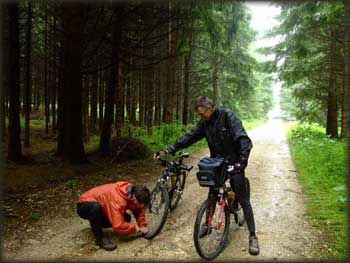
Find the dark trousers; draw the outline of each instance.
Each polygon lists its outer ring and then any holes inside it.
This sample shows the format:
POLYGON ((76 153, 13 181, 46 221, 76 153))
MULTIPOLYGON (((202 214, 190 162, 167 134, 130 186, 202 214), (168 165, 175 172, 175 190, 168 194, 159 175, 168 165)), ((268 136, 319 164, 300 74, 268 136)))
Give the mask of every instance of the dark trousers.
MULTIPOLYGON (((97 202, 85 202, 81 203, 77 203, 77 212, 78 214, 81 218, 89 220, 92 232, 93 232, 94 236, 97 240, 101 239, 103 235, 102 228, 108 228, 112 227, 110 222, 109 220, 104 213, 102 208, 100 204, 97 202)), ((131 216, 125 212, 124 217, 125 221, 130 222, 131 220, 131 216)))
POLYGON ((253 211, 250 201, 250 197, 246 186, 246 180, 244 171, 240 171, 242 172, 233 175, 230 180, 230 184, 232 188, 236 194, 236 197, 242 208, 249 232, 255 232, 255 223, 253 211))
MULTIPOLYGON (((249 232, 255 232, 255 225, 254 216, 252 208, 248 191, 247 191, 245 175, 244 171, 239 172, 241 173, 237 173, 231 176, 230 181, 231 188, 232 188, 236 195, 236 199, 240 204, 242 208, 249 232)), ((208 196, 208 198, 211 194, 210 190, 208 196)))

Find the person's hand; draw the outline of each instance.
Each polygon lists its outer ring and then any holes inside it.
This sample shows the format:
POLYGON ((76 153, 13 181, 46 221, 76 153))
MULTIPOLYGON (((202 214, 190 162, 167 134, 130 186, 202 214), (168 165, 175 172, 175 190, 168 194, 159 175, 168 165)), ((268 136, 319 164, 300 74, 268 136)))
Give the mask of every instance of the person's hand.
POLYGON ((139 228, 142 233, 145 234, 149 231, 148 230, 147 226, 142 226, 139 228))
POLYGON ((234 164, 235 170, 235 171, 239 172, 244 171, 247 165, 246 162, 239 162, 241 163, 236 163, 234 164))
POLYGON ((234 166, 234 171, 236 172, 240 172, 242 169, 242 167, 240 163, 235 163, 234 166))
POLYGON ((136 233, 140 232, 140 228, 135 222, 136 233))
POLYGON ((161 150, 159 151, 155 153, 154 152, 153 159, 158 160, 160 157, 165 155, 167 153, 163 150, 161 150))

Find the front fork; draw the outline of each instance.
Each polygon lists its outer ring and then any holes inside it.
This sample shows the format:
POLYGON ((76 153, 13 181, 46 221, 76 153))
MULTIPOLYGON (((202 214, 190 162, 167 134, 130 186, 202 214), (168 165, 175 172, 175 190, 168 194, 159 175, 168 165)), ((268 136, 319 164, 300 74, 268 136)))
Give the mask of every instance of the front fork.
POLYGON ((220 196, 219 206, 220 204, 220 209, 217 223, 213 225, 213 218, 216 207, 216 203, 215 201, 211 204, 208 219, 208 229, 213 228, 216 230, 220 229, 222 225, 222 221, 226 204, 223 193, 220 196))

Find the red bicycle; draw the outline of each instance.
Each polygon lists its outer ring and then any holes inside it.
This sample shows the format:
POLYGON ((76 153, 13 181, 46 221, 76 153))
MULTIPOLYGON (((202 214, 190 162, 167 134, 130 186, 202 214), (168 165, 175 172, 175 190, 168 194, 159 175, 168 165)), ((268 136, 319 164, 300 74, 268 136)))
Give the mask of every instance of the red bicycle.
MULTIPOLYGON (((218 256, 224 248, 227 242, 230 224, 230 214, 234 215, 235 223, 241 226, 244 224, 244 218, 241 207, 235 197, 235 194, 231 187, 226 186, 226 182, 231 176, 235 176, 234 166, 228 165, 220 158, 207 158, 209 165, 201 169, 200 163, 199 166, 200 169, 197 175, 198 180, 201 186, 209 187, 209 194, 208 198, 201 206, 196 219, 194 229, 194 240, 196 251, 202 258, 210 260, 218 256)), ((248 179, 246 177, 246 186, 249 195, 250 192, 250 187, 248 179)))

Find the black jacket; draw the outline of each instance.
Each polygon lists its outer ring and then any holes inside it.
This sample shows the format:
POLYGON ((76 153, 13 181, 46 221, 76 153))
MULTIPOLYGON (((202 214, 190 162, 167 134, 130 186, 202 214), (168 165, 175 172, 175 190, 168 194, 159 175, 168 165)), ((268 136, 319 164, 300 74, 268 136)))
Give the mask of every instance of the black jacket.
POLYGON ((253 146, 251 141, 243 127, 241 121, 232 110, 226 109, 221 109, 217 105, 209 122, 202 119, 197 123, 197 126, 184 136, 176 140, 174 144, 166 149, 169 152, 173 153, 183 148, 185 148, 205 137, 209 146, 211 157, 223 157, 232 163, 235 162, 240 162, 245 167, 247 164, 251 148, 253 146))

